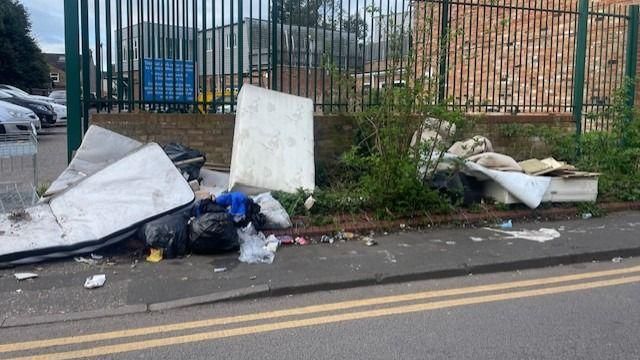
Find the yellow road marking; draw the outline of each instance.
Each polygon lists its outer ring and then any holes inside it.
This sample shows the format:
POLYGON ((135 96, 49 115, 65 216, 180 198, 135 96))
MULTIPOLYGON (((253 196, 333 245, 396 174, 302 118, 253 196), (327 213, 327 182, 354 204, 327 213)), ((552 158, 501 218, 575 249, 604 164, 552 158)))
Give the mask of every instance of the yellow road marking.
POLYGON ((313 326, 394 315, 398 315, 468 305, 486 303, 570 292, 626 284, 640 281, 640 276, 627 277, 546 288, 496 294, 417 304, 342 314, 324 316, 259 325, 242 327, 180 336, 140 341, 113 345, 101 346, 89 349, 70 351, 10 359, 12 360, 64 360, 100 356, 189 343, 261 333, 294 328, 313 326))
POLYGON ((67 345, 154 334, 175 331, 180 331, 198 328, 285 317, 333 311, 345 310, 359 307, 388 304, 398 302, 413 301, 439 297, 462 295, 492 291, 506 290, 515 288, 554 284, 562 282, 575 281, 607 276, 627 274, 640 271, 640 266, 586 273, 502 283, 451 289, 439 290, 374 298, 346 301, 320 305, 315 305, 291 309, 203 320, 114 331, 85 335, 38 340, 0 345, 0 353, 20 351, 54 346, 67 345))

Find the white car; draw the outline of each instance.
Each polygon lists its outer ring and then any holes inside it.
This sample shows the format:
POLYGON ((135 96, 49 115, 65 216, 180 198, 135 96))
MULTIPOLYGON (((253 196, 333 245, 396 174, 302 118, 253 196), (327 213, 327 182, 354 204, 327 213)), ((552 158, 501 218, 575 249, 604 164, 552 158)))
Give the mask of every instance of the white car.
POLYGON ((8 133, 21 132, 27 131, 33 129, 40 130, 40 121, 34 112, 29 109, 9 103, 4 101, 0 101, 0 134, 8 133))
POLYGON ((56 125, 66 125, 67 121, 67 107, 63 105, 58 104, 54 102, 50 102, 50 103, 53 108, 53 109, 57 116, 56 125))

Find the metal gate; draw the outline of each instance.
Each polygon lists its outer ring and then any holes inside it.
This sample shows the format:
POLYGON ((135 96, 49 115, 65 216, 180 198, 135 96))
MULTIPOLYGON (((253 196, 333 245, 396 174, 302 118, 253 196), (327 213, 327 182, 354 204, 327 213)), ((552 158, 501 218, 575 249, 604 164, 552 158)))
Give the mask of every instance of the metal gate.
POLYGON ((585 120, 584 113, 602 111, 609 106, 612 92, 623 85, 625 77, 635 78, 637 52, 638 6, 595 5, 586 0, 298 0, 65 0, 65 17, 69 151, 78 148, 91 112, 195 112, 218 113, 234 112, 238 93, 243 83, 249 83, 311 98, 317 112, 355 112, 376 104, 382 91, 418 79, 433 81, 438 99, 466 112, 498 113, 565 112, 573 113, 579 131, 601 128, 605 120, 585 120))

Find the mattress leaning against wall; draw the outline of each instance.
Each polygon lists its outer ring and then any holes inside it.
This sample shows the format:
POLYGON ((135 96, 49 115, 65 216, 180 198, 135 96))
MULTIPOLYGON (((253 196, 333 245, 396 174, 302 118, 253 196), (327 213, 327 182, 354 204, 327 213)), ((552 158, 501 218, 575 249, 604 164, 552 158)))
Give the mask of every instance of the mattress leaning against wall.
POLYGON ((243 191, 249 194, 256 194, 271 190, 276 190, 294 193, 301 188, 313 192, 315 185, 314 141, 313 102, 309 99, 244 84, 239 94, 235 124, 229 183, 230 189, 243 191))
POLYGON ((158 144, 151 143, 141 147, 119 160, 50 198, 48 202, 26 209, 26 214, 16 219, 7 214, 0 214, 0 264, 24 264, 90 252, 121 240, 129 236, 144 222, 191 205, 194 199, 194 194, 186 181, 158 144))

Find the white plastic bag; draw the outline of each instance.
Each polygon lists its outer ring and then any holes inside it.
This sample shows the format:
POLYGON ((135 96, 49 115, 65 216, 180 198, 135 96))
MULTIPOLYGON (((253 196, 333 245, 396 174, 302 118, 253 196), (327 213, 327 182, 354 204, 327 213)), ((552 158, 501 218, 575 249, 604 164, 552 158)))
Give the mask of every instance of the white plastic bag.
POLYGON ((254 226, 251 223, 244 228, 238 230, 238 234, 240 245, 240 254, 239 261, 252 264, 255 263, 262 263, 271 264, 275 257, 275 253, 271 251, 267 248, 267 240, 262 232, 257 232, 254 226))
POLYGON ((292 223, 288 214, 279 202, 268 192, 257 195, 253 198, 254 202, 260 206, 261 212, 266 218, 265 228, 270 229, 286 229, 292 227, 292 223))

